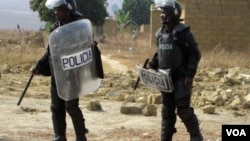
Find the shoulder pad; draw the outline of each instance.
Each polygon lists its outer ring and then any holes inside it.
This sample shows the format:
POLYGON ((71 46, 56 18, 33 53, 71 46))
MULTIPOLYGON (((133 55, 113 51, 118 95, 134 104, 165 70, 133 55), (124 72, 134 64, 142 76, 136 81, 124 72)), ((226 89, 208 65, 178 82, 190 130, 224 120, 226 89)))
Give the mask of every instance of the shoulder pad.
POLYGON ((160 28, 156 31, 155 36, 157 39, 161 33, 162 28, 160 28))
POLYGON ((174 27, 173 34, 175 34, 181 32, 185 30, 189 30, 190 26, 180 23, 178 24, 174 27))
POLYGON ((84 17, 83 14, 79 13, 81 12, 76 11, 75 10, 72 14, 73 19, 82 19, 84 17))

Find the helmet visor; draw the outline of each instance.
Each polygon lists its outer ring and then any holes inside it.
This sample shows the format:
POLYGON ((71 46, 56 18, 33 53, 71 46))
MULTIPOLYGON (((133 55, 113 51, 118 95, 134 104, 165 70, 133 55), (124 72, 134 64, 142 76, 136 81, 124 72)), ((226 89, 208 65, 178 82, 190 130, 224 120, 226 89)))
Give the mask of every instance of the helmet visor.
POLYGON ((162 8, 166 7, 170 7, 175 8, 175 4, 176 0, 154 0, 156 7, 162 8))
POLYGON ((49 9, 54 9, 55 7, 59 7, 61 5, 65 4, 65 1, 63 0, 47 0, 45 4, 45 6, 49 9))

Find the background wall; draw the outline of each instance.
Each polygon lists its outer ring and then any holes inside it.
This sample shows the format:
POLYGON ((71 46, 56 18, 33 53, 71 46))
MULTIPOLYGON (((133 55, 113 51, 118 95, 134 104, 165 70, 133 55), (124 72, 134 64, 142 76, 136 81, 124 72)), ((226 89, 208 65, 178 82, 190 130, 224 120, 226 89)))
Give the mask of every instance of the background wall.
MULTIPOLYGON (((214 48, 220 46, 229 49, 238 49, 236 50, 250 48, 250 4, 250 0, 179 0, 182 5, 183 11, 183 15, 182 15, 185 19, 185 24, 191 25, 191 29, 194 34, 196 39, 199 44, 200 48, 214 48)), ((154 46, 155 41, 154 36, 155 32, 161 25, 159 21, 159 13, 156 9, 151 6, 151 29, 150 27, 151 35, 151 46, 154 46)))

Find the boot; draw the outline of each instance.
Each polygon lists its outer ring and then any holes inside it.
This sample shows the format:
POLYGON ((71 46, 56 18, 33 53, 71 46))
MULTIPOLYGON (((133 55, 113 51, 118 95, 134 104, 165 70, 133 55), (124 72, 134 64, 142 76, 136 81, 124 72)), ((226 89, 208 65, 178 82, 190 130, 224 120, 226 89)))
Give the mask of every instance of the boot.
POLYGON ((60 113, 56 111, 52 111, 52 118, 53 126, 55 137, 56 138, 52 141, 64 141, 68 140, 66 138, 66 128, 65 113, 63 112, 60 113))
POLYGON ((77 136, 76 141, 87 141, 87 139, 84 135, 84 137, 78 137, 77 136))
POLYGON ((162 123, 161 128, 162 126, 161 133, 161 141, 172 141, 172 137, 175 132, 176 134, 176 130, 175 126, 176 120, 175 105, 174 100, 172 100, 174 95, 170 95, 162 93, 162 104, 163 102, 162 109, 161 113, 162 115, 162 123))
POLYGON ((190 137, 190 141, 203 141, 203 139, 202 135, 200 131, 198 120, 196 116, 197 115, 193 115, 193 116, 190 120, 186 121, 184 121, 184 125, 186 126, 188 133, 189 131, 190 137))
MULTIPOLYGON (((53 127, 55 138, 53 141, 66 141, 66 112, 64 108, 64 101, 59 98, 57 93, 57 89, 53 86, 51 88, 51 106, 50 106, 52 114, 52 119, 53 127)), ((51 80, 53 84, 54 81, 51 80)))
POLYGON ((202 135, 200 131, 198 120, 195 114, 194 113, 194 109, 191 107, 182 107, 184 108, 179 108, 177 109, 177 113, 182 121, 183 121, 186 128, 190 135, 190 141, 203 141, 203 139, 202 135))
POLYGON ((172 141, 172 137, 174 133, 176 133, 177 130, 173 126, 171 127, 168 125, 166 120, 163 120, 162 122, 161 137, 161 141, 172 141))
MULTIPOLYGON (((83 116, 82 112, 78 106, 74 105, 72 106, 67 107, 67 111, 69 114, 71 118, 75 132, 76 136, 76 141, 87 141, 86 134, 87 133, 87 129, 85 127, 85 120, 83 116)), ((77 103, 72 103, 75 104, 77 103)))
POLYGON ((56 136, 58 137, 54 137, 56 138, 51 141, 67 141, 66 137, 62 136, 60 137, 61 136, 56 136))
POLYGON ((81 119, 76 120, 78 119, 72 119, 73 124, 76 136, 76 141, 87 141, 86 134, 88 131, 85 127, 84 119, 80 120, 81 119))
POLYGON ((176 115, 174 111, 174 108, 168 108, 164 106, 163 105, 162 112, 162 123, 161 128, 162 126, 161 133, 161 141, 172 141, 172 137, 175 132, 176 134, 175 122, 176 124, 176 115))
POLYGON ((185 126, 186 126, 188 131, 190 135, 190 140, 193 141, 203 141, 203 138, 200 131, 198 119, 197 118, 195 114, 192 119, 189 120, 191 121, 184 122, 185 126))

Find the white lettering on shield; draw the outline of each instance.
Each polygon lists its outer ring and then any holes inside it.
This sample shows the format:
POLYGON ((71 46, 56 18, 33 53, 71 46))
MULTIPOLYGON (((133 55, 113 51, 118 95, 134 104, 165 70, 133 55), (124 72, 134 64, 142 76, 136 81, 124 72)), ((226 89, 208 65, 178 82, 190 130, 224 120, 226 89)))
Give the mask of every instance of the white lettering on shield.
POLYGON ((77 53, 66 56, 61 57, 62 68, 63 70, 67 70, 75 68, 80 67, 87 64, 93 60, 93 56, 91 48, 89 48, 85 50, 77 53))
POLYGON ((163 88, 163 89, 168 88, 168 86, 166 80, 159 75, 156 75, 147 71, 141 70, 140 74, 141 76, 142 81, 148 85, 150 85, 154 87, 163 88))

